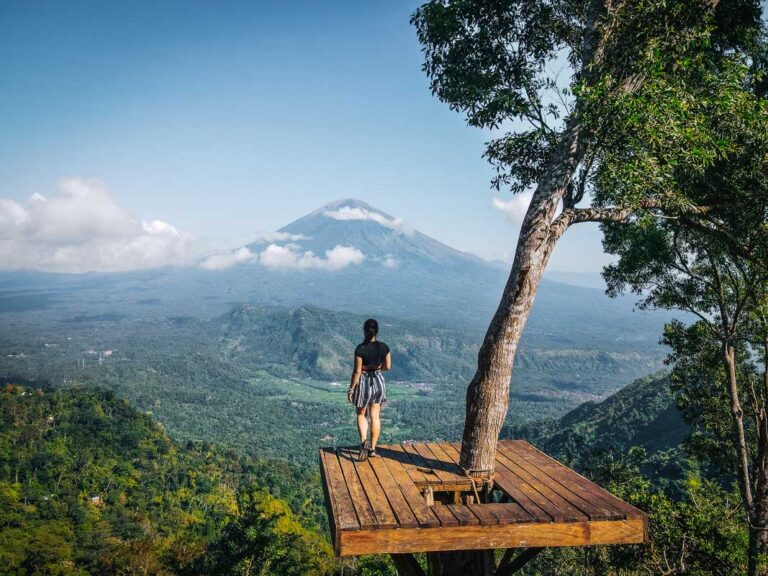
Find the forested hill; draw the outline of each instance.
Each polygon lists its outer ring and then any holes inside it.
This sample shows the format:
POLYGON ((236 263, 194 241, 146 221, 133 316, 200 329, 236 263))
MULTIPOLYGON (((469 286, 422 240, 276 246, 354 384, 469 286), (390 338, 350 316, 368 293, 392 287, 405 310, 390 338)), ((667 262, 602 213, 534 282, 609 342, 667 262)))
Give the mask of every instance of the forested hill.
POLYGON ((315 475, 277 462, 262 462, 204 444, 177 445, 156 423, 107 391, 75 390, 52 392, 9 385, 0 390, 0 570, 5 574, 46 574, 69 575, 100 574, 194 574, 235 573, 244 558, 257 556, 283 574, 330 573, 334 566, 329 547, 319 531, 311 528, 320 517, 319 483, 315 475), (284 502, 269 494, 282 494, 300 514, 304 528, 284 502))
MULTIPOLYGON (((307 305, 291 309, 243 304, 234 307, 228 314, 210 321, 209 325, 220 334, 220 350, 226 360, 249 366, 258 366, 276 374, 299 375, 331 380, 347 378, 350 372, 352 351, 362 338, 361 327, 367 316, 329 310, 307 305)), ((453 378, 467 378, 474 366, 479 338, 451 328, 431 325, 418 321, 380 317, 380 328, 396 359, 389 377, 400 380, 421 381, 443 381, 453 378)))
POLYGON ((658 373, 637 380, 601 402, 586 402, 558 419, 545 420, 508 428, 503 434, 513 437, 525 437, 544 451, 578 469, 587 471, 594 463, 596 457, 602 453, 625 454, 631 447, 641 447, 646 453, 645 472, 658 479, 672 480, 682 476, 682 460, 681 445, 691 431, 676 406, 676 397, 670 386, 668 374, 658 373))

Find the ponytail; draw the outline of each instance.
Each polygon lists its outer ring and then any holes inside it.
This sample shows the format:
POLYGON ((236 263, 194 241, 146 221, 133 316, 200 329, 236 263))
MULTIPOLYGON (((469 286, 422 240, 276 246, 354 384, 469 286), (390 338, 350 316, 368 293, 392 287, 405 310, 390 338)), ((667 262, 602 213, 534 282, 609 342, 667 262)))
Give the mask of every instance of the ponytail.
POLYGON ((369 344, 377 336, 378 332, 378 323, 375 319, 369 318, 371 319, 366 320, 363 326, 364 335, 364 339, 363 344, 369 344))

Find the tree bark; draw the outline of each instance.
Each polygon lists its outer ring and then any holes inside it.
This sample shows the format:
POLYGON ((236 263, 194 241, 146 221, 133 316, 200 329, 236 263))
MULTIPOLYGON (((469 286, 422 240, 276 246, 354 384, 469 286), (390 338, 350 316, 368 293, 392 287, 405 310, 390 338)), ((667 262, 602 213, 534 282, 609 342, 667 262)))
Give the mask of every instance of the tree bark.
POLYGON ((756 524, 756 510, 754 504, 751 477, 749 466, 749 452, 746 441, 743 418, 743 410, 740 402, 736 366, 736 354, 735 347, 727 341, 723 345, 723 362, 726 371, 732 421, 734 442, 737 454, 739 486, 748 521, 748 576, 759 576, 759 552, 760 530, 756 524))
POLYGON ((753 505, 752 485, 750 480, 749 459, 749 450, 747 446, 743 418, 743 410, 740 402, 736 366, 736 356, 735 347, 727 341, 723 346, 723 360, 726 371, 735 446, 738 460, 738 472, 740 489, 746 510, 751 512, 753 505))
POLYGON ((510 381, 516 352, 525 324, 530 313, 541 278, 554 246, 566 227, 551 228, 558 205, 566 194, 574 172, 580 160, 580 127, 571 116, 550 161, 549 165, 533 196, 522 225, 512 268, 499 305, 489 327, 478 355, 478 368, 467 390, 465 424, 462 441, 460 464, 470 475, 485 476, 492 472, 498 439, 508 408, 510 381))
POLYGON ((759 574, 760 570, 758 559, 760 555, 766 552, 768 540, 768 416, 764 406, 760 411, 760 416, 758 422, 758 452, 754 470, 755 486, 752 511, 749 515, 750 527, 749 531, 748 572, 750 576, 759 574))
MULTIPOLYGON (((584 154, 584 139, 578 117, 575 111, 568 118, 536 188, 522 224, 512 268, 498 307, 488 329, 478 355, 478 368, 468 387, 466 398, 466 412, 460 459, 460 464, 470 476, 488 476, 492 473, 498 439, 508 408, 510 380, 517 348, 543 273, 555 244, 570 224, 564 222, 552 229, 553 220, 559 204, 565 199, 574 174, 584 154)), ((589 85, 597 78, 604 56, 604 45, 600 42, 598 24, 608 9, 606 0, 590 0, 585 22, 579 75, 589 85)))
POLYGON ((766 404, 768 400, 768 337, 763 342, 763 388, 761 396, 762 402, 759 409, 758 426, 758 437, 757 456, 754 467, 754 484, 753 507, 750 517, 749 563, 748 569, 750 574, 759 574, 758 558, 768 550, 768 408, 766 404))

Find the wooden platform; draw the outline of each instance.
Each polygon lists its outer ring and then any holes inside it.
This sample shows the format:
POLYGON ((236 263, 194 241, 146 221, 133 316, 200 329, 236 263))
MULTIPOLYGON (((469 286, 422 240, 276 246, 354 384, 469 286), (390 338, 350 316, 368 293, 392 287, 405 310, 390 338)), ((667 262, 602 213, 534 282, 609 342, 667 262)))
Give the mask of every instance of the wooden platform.
POLYGON ((321 470, 335 553, 340 556, 386 553, 394 554, 435 551, 642 543, 646 539, 647 519, 645 514, 523 441, 508 440, 499 442, 492 493, 478 485, 480 504, 469 480, 457 467, 460 443, 420 443, 380 446, 378 450, 381 457, 358 463, 356 449, 326 448, 320 450, 321 470))

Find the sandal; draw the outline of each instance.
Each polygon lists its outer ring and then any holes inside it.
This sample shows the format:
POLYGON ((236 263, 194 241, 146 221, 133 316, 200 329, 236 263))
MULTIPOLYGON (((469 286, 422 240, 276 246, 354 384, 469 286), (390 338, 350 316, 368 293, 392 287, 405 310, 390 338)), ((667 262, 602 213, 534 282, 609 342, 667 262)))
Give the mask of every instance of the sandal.
POLYGON ((377 453, 375 448, 370 450, 369 449, 368 456, 371 458, 380 458, 381 456, 377 453))

